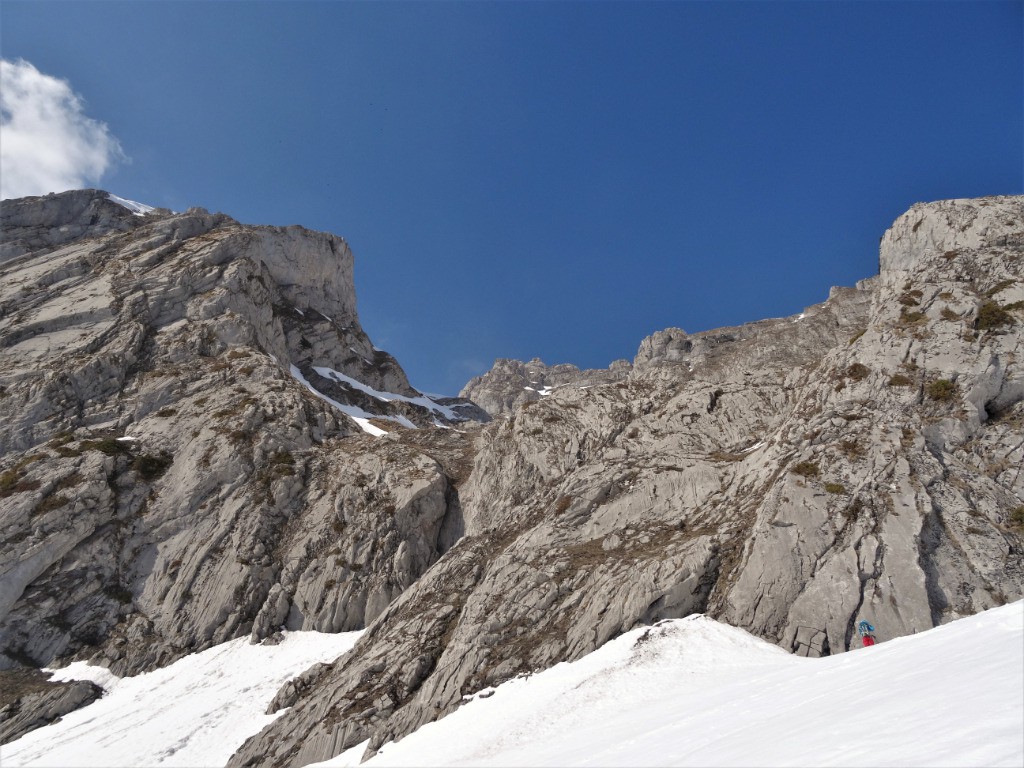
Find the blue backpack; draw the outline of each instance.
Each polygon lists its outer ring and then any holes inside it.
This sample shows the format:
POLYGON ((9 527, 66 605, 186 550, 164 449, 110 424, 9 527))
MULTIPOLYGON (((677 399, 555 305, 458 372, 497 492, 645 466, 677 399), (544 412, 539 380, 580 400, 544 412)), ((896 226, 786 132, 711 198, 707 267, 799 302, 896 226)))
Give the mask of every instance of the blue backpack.
POLYGON ((872 624, 865 620, 859 621, 858 628, 859 633, 862 637, 872 633, 876 630, 875 629, 872 624))

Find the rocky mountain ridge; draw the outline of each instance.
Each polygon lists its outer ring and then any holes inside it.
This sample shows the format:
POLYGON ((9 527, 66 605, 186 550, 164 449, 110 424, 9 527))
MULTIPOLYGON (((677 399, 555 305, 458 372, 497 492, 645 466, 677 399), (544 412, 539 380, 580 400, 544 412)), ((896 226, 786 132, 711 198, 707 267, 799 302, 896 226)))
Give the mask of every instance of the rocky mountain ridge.
POLYGON ((582 370, 571 364, 545 365, 538 357, 526 363, 509 359, 498 359, 488 372, 469 381, 458 395, 475 403, 493 417, 504 416, 527 403, 532 403, 548 395, 560 386, 591 386, 621 381, 629 375, 632 367, 626 360, 615 361, 605 370, 598 369, 582 370))
POLYGON ((3 549, 0 559, 0 665, 41 665, 91 648, 123 675, 250 631, 260 638, 282 626, 339 630, 361 627, 373 618, 448 546, 439 532, 448 509, 445 474, 426 454, 390 447, 401 467, 350 450, 364 435, 465 422, 457 412, 480 413, 465 400, 431 401, 411 388, 398 362, 369 343, 356 315, 351 253, 340 238, 299 228, 246 227, 219 213, 154 211, 141 217, 94 190, 5 202, 0 325, 0 450, 3 454, 0 500, 3 549), (393 512, 376 532, 356 524, 369 498, 378 500, 393 512), (398 532, 405 525, 430 534, 420 541, 398 532), (377 558, 388 563, 387 577, 364 565, 377 558), (315 487, 319 505, 306 496, 315 487), (405 478, 393 484, 389 470, 405 478))
POLYGON ((643 340, 635 360, 600 372, 506 360, 463 390, 499 419, 482 427, 456 419, 470 404, 421 401, 394 360, 375 350, 358 327, 348 250, 338 238, 298 229, 251 228, 207 212, 121 214, 91 191, 60 215, 33 213, 56 203, 30 199, 4 211, 3 293, 0 297, 0 472, 0 646, 10 667, 88 657, 125 675, 242 634, 270 643, 279 629, 368 630, 351 653, 284 686, 273 707, 290 709, 234 755, 235 765, 304 765, 370 739, 371 750, 455 709, 466 694, 588 652, 635 625, 704 611, 804 656, 850 649, 856 620, 869 617, 886 638, 911 633, 1020 597, 1024 588, 1024 480, 1024 378, 1018 373, 1024 301, 1024 197, 958 200, 914 206, 883 236, 879 274, 796 316, 690 335, 673 328, 643 340))

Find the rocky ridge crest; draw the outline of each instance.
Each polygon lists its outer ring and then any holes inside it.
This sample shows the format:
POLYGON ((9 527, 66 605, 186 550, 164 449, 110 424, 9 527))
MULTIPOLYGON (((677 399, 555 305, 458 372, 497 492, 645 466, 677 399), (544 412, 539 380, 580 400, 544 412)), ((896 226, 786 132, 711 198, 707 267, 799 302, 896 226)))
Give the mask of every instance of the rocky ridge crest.
POLYGON ((499 359, 487 373, 471 379, 461 391, 460 396, 475 403, 493 417, 505 416, 524 404, 534 402, 548 395, 557 388, 563 386, 583 387, 620 381, 628 376, 632 367, 626 360, 615 361, 606 369, 581 370, 573 364, 545 365, 540 359, 536 358, 526 363, 509 359, 499 359))

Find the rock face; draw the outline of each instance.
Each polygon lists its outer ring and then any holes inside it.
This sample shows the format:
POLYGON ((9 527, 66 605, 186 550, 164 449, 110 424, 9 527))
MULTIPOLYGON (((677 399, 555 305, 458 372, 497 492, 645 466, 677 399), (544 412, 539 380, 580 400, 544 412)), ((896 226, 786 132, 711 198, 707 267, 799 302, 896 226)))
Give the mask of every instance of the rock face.
POLYGON ((608 369, 581 370, 572 364, 548 366, 536 358, 526 363, 507 359, 498 359, 491 370, 481 376, 473 378, 460 392, 460 396, 473 402, 493 417, 507 415, 518 407, 546 396, 560 386, 583 387, 620 381, 628 377, 631 367, 626 360, 614 361, 608 369))
POLYGON ((66 714, 94 701, 102 695, 102 689, 90 681, 52 682, 48 680, 49 675, 34 669, 0 671, 0 745, 12 742, 31 730, 56 721, 66 714))
POLYGON ((276 704, 291 709, 234 755, 232 765, 303 765, 370 739, 371 750, 457 708, 463 695, 566 659, 576 659, 634 625, 702 611, 765 637, 802 656, 838 653, 853 647, 856 622, 868 618, 885 641, 1022 597, 1024 581, 1024 479, 1024 379, 1018 369, 1022 340, 1024 198, 991 198, 915 206, 883 238, 882 273, 851 288, 833 289, 827 301, 797 316, 691 335, 672 328, 643 341, 629 376, 591 388, 565 386, 516 406, 523 381, 537 382, 535 364, 504 363, 466 389, 496 414, 513 409, 480 432, 473 471, 459 490, 466 535, 378 617, 349 656, 314 670, 276 704))
MULTIPOLYGON (((128 232, 138 226, 137 215, 131 210, 116 202, 107 194, 88 189, 37 197, 5 200, 0 208, 0 228, 3 232, 3 239, 0 243, 0 263, 29 252, 55 248, 86 236, 93 237, 113 232, 128 232)), ((171 213, 161 210, 157 215, 171 213)))
POLYGON ((642 341, 635 360, 598 372, 503 360, 462 392, 499 419, 445 430, 465 403, 432 403, 410 389, 396 362, 371 348, 355 317, 349 254, 340 240, 298 229, 251 228, 201 211, 124 218, 123 226, 16 256, 2 266, 0 492, 0 642, 9 666, 91 656, 124 675, 248 632, 255 641, 287 629, 368 629, 349 655, 310 670, 281 689, 272 707, 288 711, 237 751, 231 765, 301 766, 370 739, 370 751, 456 709, 465 694, 585 654, 635 625, 702 611, 807 656, 853 648, 856 621, 869 619, 883 642, 1021 597, 1024 590, 1024 377, 1020 372, 1024 294, 1024 197, 939 202, 912 208, 883 237, 880 273, 795 316, 695 334, 669 328, 642 341), (306 270, 309 257, 336 263, 306 270), (390 432, 374 438, 359 426, 390 432))
POLYGON ((0 273, 0 668, 48 664, 77 655, 110 665, 118 675, 134 673, 245 633, 259 640, 283 628, 339 631, 364 627, 434 562, 462 530, 457 494, 442 463, 462 449, 447 450, 443 435, 422 451, 400 436, 424 425, 462 423, 458 410, 476 410, 463 400, 435 403, 412 389, 396 360, 374 348, 357 322, 350 250, 340 238, 299 228, 250 227, 199 209, 137 215, 96 190, 3 203, 5 258, 0 273))

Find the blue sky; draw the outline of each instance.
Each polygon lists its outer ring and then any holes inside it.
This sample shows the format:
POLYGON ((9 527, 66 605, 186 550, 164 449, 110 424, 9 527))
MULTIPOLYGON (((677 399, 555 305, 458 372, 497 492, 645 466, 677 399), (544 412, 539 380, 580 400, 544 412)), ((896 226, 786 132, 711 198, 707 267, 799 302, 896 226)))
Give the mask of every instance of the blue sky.
POLYGON ((360 315, 375 344, 397 355, 416 387, 451 394, 501 356, 604 367, 615 358, 632 358, 642 337, 671 325, 694 331, 793 313, 876 271, 878 237, 914 201, 1024 192, 1024 2, 492 2, 218 2, 29 2, 1 0, 0 52, 5 60, 26 60, 45 74, 65 79, 84 101, 87 115, 106 124, 126 155, 96 184, 127 198, 179 210, 197 204, 249 223, 305 225, 345 236, 355 252, 360 315))

